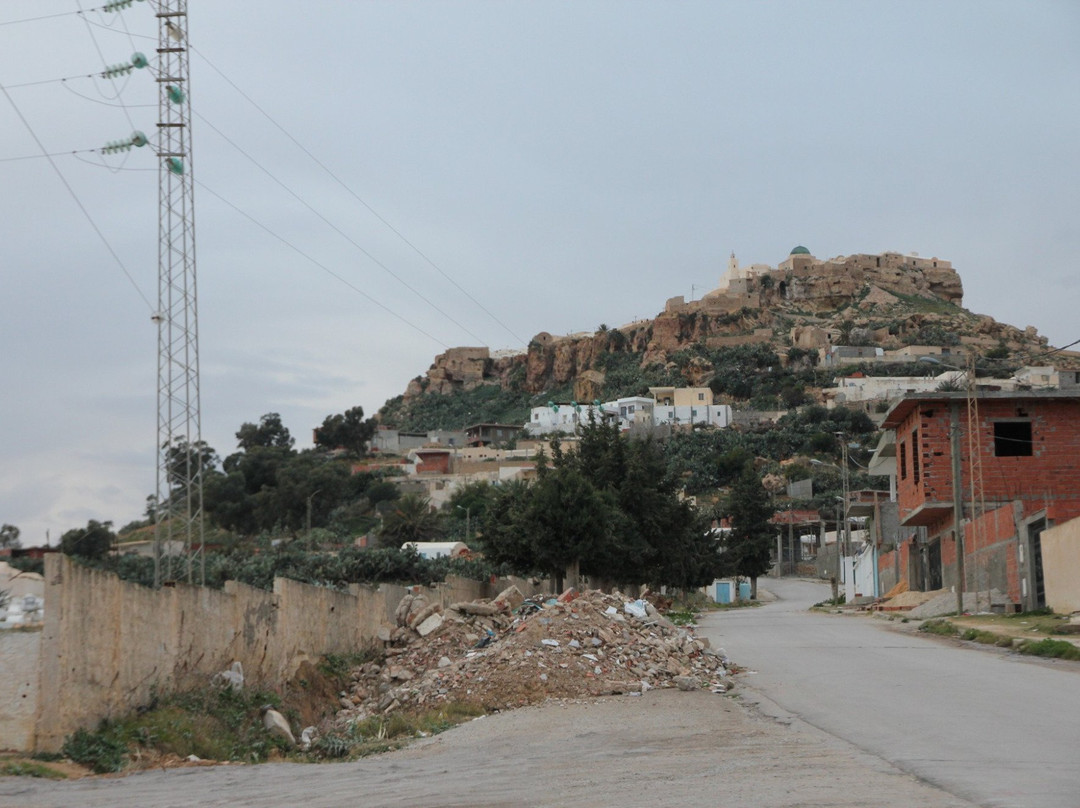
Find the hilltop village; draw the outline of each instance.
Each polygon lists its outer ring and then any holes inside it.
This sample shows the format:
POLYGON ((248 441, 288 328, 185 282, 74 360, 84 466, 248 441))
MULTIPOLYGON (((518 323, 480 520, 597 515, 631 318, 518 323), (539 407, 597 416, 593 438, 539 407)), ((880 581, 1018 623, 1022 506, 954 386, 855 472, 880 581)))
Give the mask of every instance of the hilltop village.
MULTIPOLYGON (((261 698, 257 685, 292 699, 292 721, 264 703, 262 715, 284 750, 305 748, 359 755, 358 723, 448 707, 449 698, 487 698, 469 710, 501 709, 551 698, 637 693, 656 687, 727 692, 729 661, 663 615, 675 600, 724 604, 756 599, 758 577, 797 577, 832 583, 832 603, 930 617, 949 612, 1080 612, 1080 355, 1051 348, 1032 326, 1023 330, 965 310, 960 276, 947 260, 892 253, 817 259, 800 245, 776 266, 729 261, 714 290, 693 301, 675 296, 654 319, 561 336, 538 333, 522 352, 454 347, 367 422, 359 406, 315 429, 315 448, 298 451, 276 412, 238 430, 238 450, 223 460, 203 446, 207 538, 198 548, 168 547, 159 555, 152 518, 113 533, 109 522, 67 532, 57 548, 4 548, 0 584, 6 601, 0 652, 19 664, 0 684, 0 736, 16 749, 57 752, 104 717, 147 708, 163 691, 204 692, 207 681, 261 698), (327 678, 311 661, 341 658, 361 647, 371 654, 327 678), (195 577, 191 549, 204 564, 205 586, 195 577), (86 636, 112 636, 116 642, 87 648, 86 636), (169 569, 164 587, 152 588, 161 564, 169 569)), ((121 741, 88 736, 91 747, 141 753, 145 734, 121 741)))

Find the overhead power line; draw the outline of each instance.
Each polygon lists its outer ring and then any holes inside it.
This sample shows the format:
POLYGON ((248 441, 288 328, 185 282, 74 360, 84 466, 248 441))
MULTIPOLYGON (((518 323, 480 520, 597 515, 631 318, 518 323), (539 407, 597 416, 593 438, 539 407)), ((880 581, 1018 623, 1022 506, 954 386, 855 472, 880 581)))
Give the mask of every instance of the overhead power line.
POLYGON ((50 164, 56 174, 99 238, 133 287, 146 304, 150 312, 154 312, 154 307, 150 300, 137 283, 133 276, 96 223, 93 218, 59 168, 51 155, 46 149, 34 130, 3 84, 0 84, 0 89, 24 126, 50 164))
POLYGON ((351 282, 346 278, 311 256, 263 223, 197 179, 194 183, 200 188, 213 196, 256 226, 323 271, 386 312, 410 328, 445 348, 450 348, 447 344, 396 312, 351 282))
POLYGON ((199 50, 192 45, 191 50, 197 54, 228 84, 341 187, 421 258, 519 343, 523 345, 527 345, 527 340, 523 339, 471 294, 379 213, 277 121, 237 85, 199 50))
POLYGON ((5 26, 39 21, 72 16, 84 16, 91 12, 115 12, 120 11, 122 7, 131 6, 131 1, 124 3, 110 3, 100 7, 95 7, 83 10, 81 7, 76 11, 62 12, 52 14, 6 21, 0 21, 0 26, 5 26))
POLYGON ((376 265, 396 280, 431 308, 445 317, 471 338, 482 343, 482 339, 471 331, 467 327, 409 283, 346 233, 266 168, 239 145, 201 115, 195 113, 202 123, 209 127, 283 189, 376 265))

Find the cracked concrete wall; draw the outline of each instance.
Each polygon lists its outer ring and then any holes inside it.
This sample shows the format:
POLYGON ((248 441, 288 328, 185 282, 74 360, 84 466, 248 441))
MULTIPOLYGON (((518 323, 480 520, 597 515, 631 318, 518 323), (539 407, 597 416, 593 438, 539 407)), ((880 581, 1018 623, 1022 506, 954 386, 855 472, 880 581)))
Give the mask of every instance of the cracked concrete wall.
MULTIPOLYGON (((152 688, 165 692, 200 684, 238 660, 243 664, 246 683, 273 689, 291 677, 302 662, 330 653, 349 653, 374 640, 381 625, 393 625, 395 608, 409 588, 391 585, 377 587, 353 585, 345 592, 278 578, 271 592, 230 581, 220 590, 181 584, 156 590, 120 580, 115 574, 86 568, 57 553, 46 557, 46 609, 39 664, 40 698, 36 712, 34 749, 57 752, 65 737, 79 728, 93 729, 102 718, 121 716, 149 702, 152 688)), ((443 604, 492 596, 508 581, 486 583, 451 577, 446 584, 422 589, 429 600, 443 604)), ((540 590, 515 580, 526 596, 540 590)))

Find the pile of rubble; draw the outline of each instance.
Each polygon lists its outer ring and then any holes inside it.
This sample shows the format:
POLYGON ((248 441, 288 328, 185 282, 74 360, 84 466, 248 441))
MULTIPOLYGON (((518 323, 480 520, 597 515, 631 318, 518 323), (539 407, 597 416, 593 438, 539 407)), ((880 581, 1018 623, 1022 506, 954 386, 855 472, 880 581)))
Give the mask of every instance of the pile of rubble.
POLYGON ((557 598, 525 598, 512 586, 494 599, 457 603, 445 610, 418 594, 408 594, 396 608, 396 626, 380 630, 386 656, 384 663, 366 663, 353 671, 350 689, 341 693, 341 709, 333 723, 339 726, 399 710, 435 707, 444 702, 470 702, 491 710, 507 709, 555 698, 574 698, 643 692, 652 688, 675 687, 685 690, 707 689, 720 694, 730 687, 724 651, 710 649, 708 640, 670 622, 647 600, 631 600, 617 593, 567 591, 557 598))

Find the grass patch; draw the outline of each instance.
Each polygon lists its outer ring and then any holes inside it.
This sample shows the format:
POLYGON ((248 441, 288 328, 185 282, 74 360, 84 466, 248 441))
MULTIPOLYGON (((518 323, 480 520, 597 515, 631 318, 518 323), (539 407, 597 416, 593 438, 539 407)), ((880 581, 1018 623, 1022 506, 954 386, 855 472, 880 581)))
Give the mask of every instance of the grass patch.
POLYGON ((695 611, 687 609, 688 610, 674 610, 668 611, 664 616, 677 626, 687 626, 695 623, 697 615, 695 611))
POLYGON ((117 772, 126 767, 132 759, 150 751, 182 758, 195 755, 202 759, 259 762, 266 760, 272 750, 288 751, 287 743, 268 734, 263 727, 260 709, 264 704, 279 705, 277 694, 255 690, 236 691, 211 687, 203 688, 153 699, 147 708, 122 719, 102 722, 94 733, 82 728, 67 738, 61 750, 65 756, 100 773, 117 772))
POLYGON ((761 601, 757 600, 744 599, 740 599, 726 603, 712 603, 707 607, 712 610, 724 611, 728 610, 746 608, 757 607, 762 605, 761 601))
POLYGON ((0 761, 0 776, 22 776, 55 780, 66 779, 67 775, 61 772, 39 763, 31 761, 0 761))
POLYGON ((999 633, 1005 633, 1015 637, 1026 637, 1032 634, 1047 635, 1060 634, 1069 624, 1066 617, 1044 610, 1014 614, 982 614, 967 616, 955 619, 955 623, 962 628, 969 627, 973 628, 990 629, 999 633))
POLYGON ((981 644, 994 645, 998 647, 1012 647, 1012 638, 1009 636, 990 631, 974 628, 967 628, 960 635, 960 639, 975 642, 981 644))
POLYGON ((1080 660, 1080 648, 1067 641, 1047 638, 1039 641, 1026 641, 1019 646, 1018 650, 1021 654, 1069 660, 1080 660))
POLYGON ((435 709, 426 711, 393 713, 388 716, 376 716, 352 724, 345 730, 327 734, 319 738, 312 747, 312 755, 319 759, 353 759, 372 755, 399 748, 415 738, 438 734, 486 713, 481 706, 467 702, 452 702, 435 709))
POLYGON ((927 621, 920 625, 918 631, 941 636, 956 636, 960 631, 951 621, 939 618, 927 621))
POLYGON ((353 668, 360 666, 369 662, 383 663, 385 659, 385 654, 382 648, 375 643, 370 643, 358 651, 345 654, 328 654, 322 657, 317 667, 321 673, 333 679, 341 681, 346 681, 353 668))

